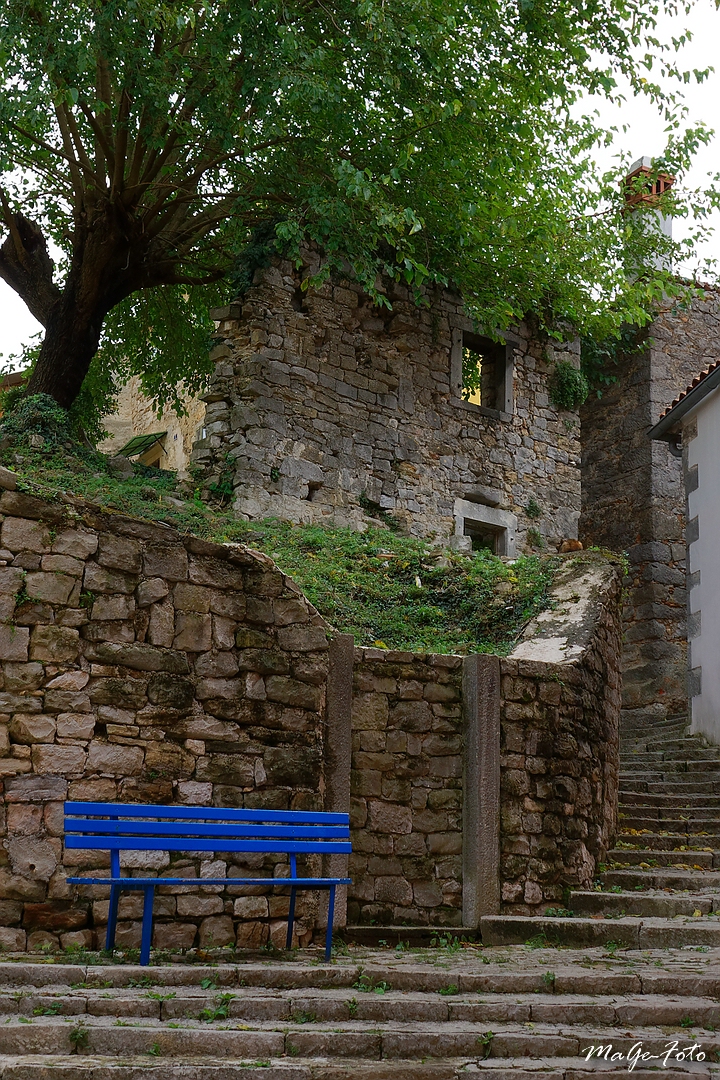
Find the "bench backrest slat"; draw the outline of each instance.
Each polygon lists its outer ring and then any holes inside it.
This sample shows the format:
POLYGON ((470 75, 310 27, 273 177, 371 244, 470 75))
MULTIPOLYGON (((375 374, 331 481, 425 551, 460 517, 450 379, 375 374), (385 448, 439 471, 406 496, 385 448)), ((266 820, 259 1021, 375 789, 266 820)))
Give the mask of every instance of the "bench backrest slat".
POLYGON ((267 841, 269 840, 195 839, 116 837, 111 836, 99 837, 87 835, 68 835, 65 839, 65 846, 69 849, 117 850, 122 851, 135 850, 237 852, 314 853, 332 854, 337 853, 349 853, 353 850, 350 841, 335 840, 320 842, 301 840, 267 841))
POLYGON ((320 853, 351 853, 349 815, 325 812, 245 810, 204 807, 76 802, 65 802, 65 844, 67 848, 101 850, 113 852, 133 850, 160 851, 249 852, 287 853, 293 858, 297 854, 320 853))
POLYGON ((227 808, 177 806, 142 804, 100 803, 69 801, 64 804, 67 816, 133 818, 167 818, 179 820, 201 820, 246 823, 274 823, 332 825, 348 825, 349 819, 348 814, 323 812, 231 809, 227 808))
POLYGON ((239 839, 243 837, 275 839, 342 839, 348 836, 347 826, 268 825, 264 824, 250 825, 178 822, 158 822, 139 820, 128 821, 79 818, 68 818, 65 823, 66 835, 77 834, 125 836, 212 838, 228 837, 239 839))

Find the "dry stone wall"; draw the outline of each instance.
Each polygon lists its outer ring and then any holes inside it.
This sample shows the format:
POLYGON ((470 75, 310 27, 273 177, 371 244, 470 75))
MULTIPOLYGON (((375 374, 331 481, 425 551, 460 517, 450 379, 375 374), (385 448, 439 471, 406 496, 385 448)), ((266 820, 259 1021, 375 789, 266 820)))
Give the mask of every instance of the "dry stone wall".
POLYGON ((348 921, 353 924, 401 925, 406 924, 456 926, 462 923, 462 822, 463 800, 462 658, 454 656, 429 655, 365 648, 356 650, 352 720, 351 818, 353 849, 350 865, 353 882, 348 891, 348 921))
MULTIPOLYGON (((568 557, 546 613, 533 622, 509 658, 420 654, 354 648, 349 635, 336 635, 270 558, 240 547, 212 544, 162 526, 107 513, 72 498, 50 502, 6 488, 0 499, 0 947, 10 950, 101 945, 108 914, 108 888, 67 885, 68 875, 104 876, 109 860, 101 853, 63 849, 64 799, 279 809, 351 810, 353 843, 348 896, 338 904, 338 923, 475 928, 481 915, 500 909, 530 911, 561 900, 564 886, 587 885, 612 838, 617 787, 617 724, 619 708, 618 568, 599 556, 568 557)), ((157 889, 154 944, 161 948, 283 945, 288 895, 232 886, 233 877, 283 876, 284 860, 263 854, 202 856, 161 853, 124 855, 127 873, 184 877, 188 884, 157 889), (203 886, 202 877, 227 877, 227 886, 203 886)), ((140 895, 123 895, 117 944, 134 948, 140 939, 140 895)), ((296 941, 307 943, 324 918, 317 896, 300 895, 296 941)), ((331 873, 345 874, 344 857, 336 857, 331 873)), ((0 485, 15 483, 6 471, 0 485)))
POLYGON ((548 904, 561 907, 567 887, 592 887, 597 865, 611 848, 617 825, 619 750, 619 721, 621 702, 620 641, 620 573, 608 575, 590 560, 584 572, 579 559, 574 574, 560 580, 554 591, 556 607, 540 617, 531 629, 531 636, 501 661, 501 850, 502 912, 509 914, 536 914, 548 904))
POLYGON ((427 306, 418 308, 406 287, 387 286, 391 309, 375 307, 355 283, 346 281, 301 291, 302 280, 318 269, 311 252, 301 271, 284 261, 258 272, 244 299, 212 313, 218 325, 215 375, 206 397, 206 437, 196 444, 192 459, 205 470, 206 483, 231 483, 236 510, 251 519, 271 515, 295 521, 325 520, 358 527, 369 508, 392 515, 408 533, 449 538, 457 531, 458 499, 514 516, 513 537, 522 548, 532 527, 551 543, 576 536, 580 502, 578 415, 558 409, 548 397, 548 377, 558 358, 579 365, 579 345, 541 341, 524 323, 508 336, 509 366, 507 396, 493 410, 462 400, 460 368, 463 333, 473 331, 459 296, 449 292, 427 293, 427 306))
MULTIPOLYGON (((323 804, 323 726, 329 651, 325 623, 292 583, 262 554, 179 535, 171 529, 101 512, 80 503, 53 504, 7 489, 0 499, 0 603, 5 621, 0 627, 3 842, 0 870, 0 945, 9 948, 92 943, 107 920, 107 890, 66 885, 67 874, 96 875, 108 864, 101 854, 63 849, 63 799, 320 810, 323 804)), ((146 868, 198 881, 181 888, 161 887, 156 903, 155 944, 160 947, 280 941, 288 899, 280 895, 238 896, 240 889, 201 886, 201 878, 282 874, 276 857, 173 858, 164 853, 136 854, 123 857, 136 874, 146 868)), ((138 944, 139 893, 121 899, 118 943, 138 944)), ((304 896, 298 935, 306 941, 314 920, 312 897, 304 896)))

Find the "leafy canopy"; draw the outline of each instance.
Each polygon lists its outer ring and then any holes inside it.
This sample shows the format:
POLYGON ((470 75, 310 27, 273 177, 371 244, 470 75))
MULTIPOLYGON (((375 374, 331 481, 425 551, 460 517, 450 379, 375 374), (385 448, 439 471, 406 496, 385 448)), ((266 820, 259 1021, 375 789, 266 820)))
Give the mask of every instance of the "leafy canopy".
MULTIPOLYGON (((585 95, 617 96, 621 78, 664 109, 670 134, 666 155, 656 165, 681 177, 705 129, 682 130, 682 105, 666 86, 684 75, 655 35, 659 4, 627 0, 318 0, 0 0, 0 193, 6 240, 0 251, 0 271, 47 327, 58 295, 71 287, 94 229, 118 247, 111 268, 101 363, 139 374, 149 394, 172 404, 180 381, 196 390, 206 373, 207 303, 223 299, 223 284, 260 228, 269 237, 266 247, 298 255, 303 242, 315 241, 328 258, 321 273, 350 268, 379 303, 383 303, 380 274, 420 285, 450 282, 459 287, 479 325, 489 334, 533 311, 551 332, 563 320, 599 339, 625 324, 643 322, 655 299, 679 289, 665 265, 679 248, 643 222, 653 210, 625 215, 617 174, 597 178, 592 149, 607 137, 592 117, 579 117, 578 100, 585 95), (28 270, 11 265, 10 248, 20 213, 40 228, 24 239, 25 251, 42 252, 47 239, 62 253, 49 283, 40 255, 28 270)), ((678 183, 664 200, 671 213, 697 217, 696 236, 716 195, 683 193, 678 183)))

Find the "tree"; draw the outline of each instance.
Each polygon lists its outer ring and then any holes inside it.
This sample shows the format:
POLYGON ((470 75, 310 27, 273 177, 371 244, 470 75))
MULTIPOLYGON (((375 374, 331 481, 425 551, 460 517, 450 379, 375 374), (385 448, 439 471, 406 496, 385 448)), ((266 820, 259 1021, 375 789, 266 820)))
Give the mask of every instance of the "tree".
MULTIPOLYGON (((454 283, 486 332, 495 332, 532 310, 551 331, 561 319, 581 330, 610 332, 645 313, 653 298, 677 285, 655 265, 669 243, 624 213, 616 177, 595 178, 590 152, 603 133, 576 109, 581 94, 616 94, 620 77, 659 102, 677 127, 678 101, 647 75, 654 62, 665 80, 681 74, 654 39, 654 7, 632 0, 334 0, 0 0, 0 203, 4 227, 0 273, 45 328, 28 392, 49 394, 66 408, 74 401, 104 336, 108 364, 120 329, 152 393, 167 400, 179 378, 197 376, 204 363, 130 340, 138 325, 180 329, 197 293, 225 281, 249 242, 263 233, 266 248, 297 255, 304 240, 316 241, 326 256, 322 274, 349 267, 378 303, 384 302, 378 274, 402 279, 419 288, 426 282, 454 283), (55 268, 48 244, 61 251, 55 268)), ((681 174, 703 130, 673 135, 662 167, 681 174)), ((666 199, 674 213, 706 212, 707 200, 679 197, 677 186, 666 199)))

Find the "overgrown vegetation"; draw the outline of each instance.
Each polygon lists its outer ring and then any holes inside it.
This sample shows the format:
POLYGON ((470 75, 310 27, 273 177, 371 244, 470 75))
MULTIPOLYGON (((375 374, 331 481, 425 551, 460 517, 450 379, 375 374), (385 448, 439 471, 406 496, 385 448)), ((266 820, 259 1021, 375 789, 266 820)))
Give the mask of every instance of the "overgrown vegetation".
POLYGON ((583 372, 574 367, 570 362, 561 360, 556 362, 548 382, 549 394, 553 403, 561 409, 573 410, 579 407, 588 397, 590 390, 589 383, 583 372))
POLYGON ((445 550, 421 539, 404 536, 380 525, 361 533, 344 528, 315 525, 297 525, 272 519, 259 522, 237 521, 230 507, 205 503, 199 491, 169 472, 136 465, 133 477, 123 481, 112 476, 107 456, 69 443, 62 410, 36 407, 31 414, 29 398, 14 414, 0 423, 0 434, 12 432, 11 445, 0 452, 0 462, 18 473, 21 486, 45 498, 72 492, 110 510, 165 523, 182 531, 220 542, 238 542, 270 555, 298 584, 321 613, 339 630, 354 634, 358 644, 433 652, 509 651, 525 623, 546 605, 548 589, 559 561, 556 557, 522 556, 510 564, 484 551, 467 554, 445 550))

